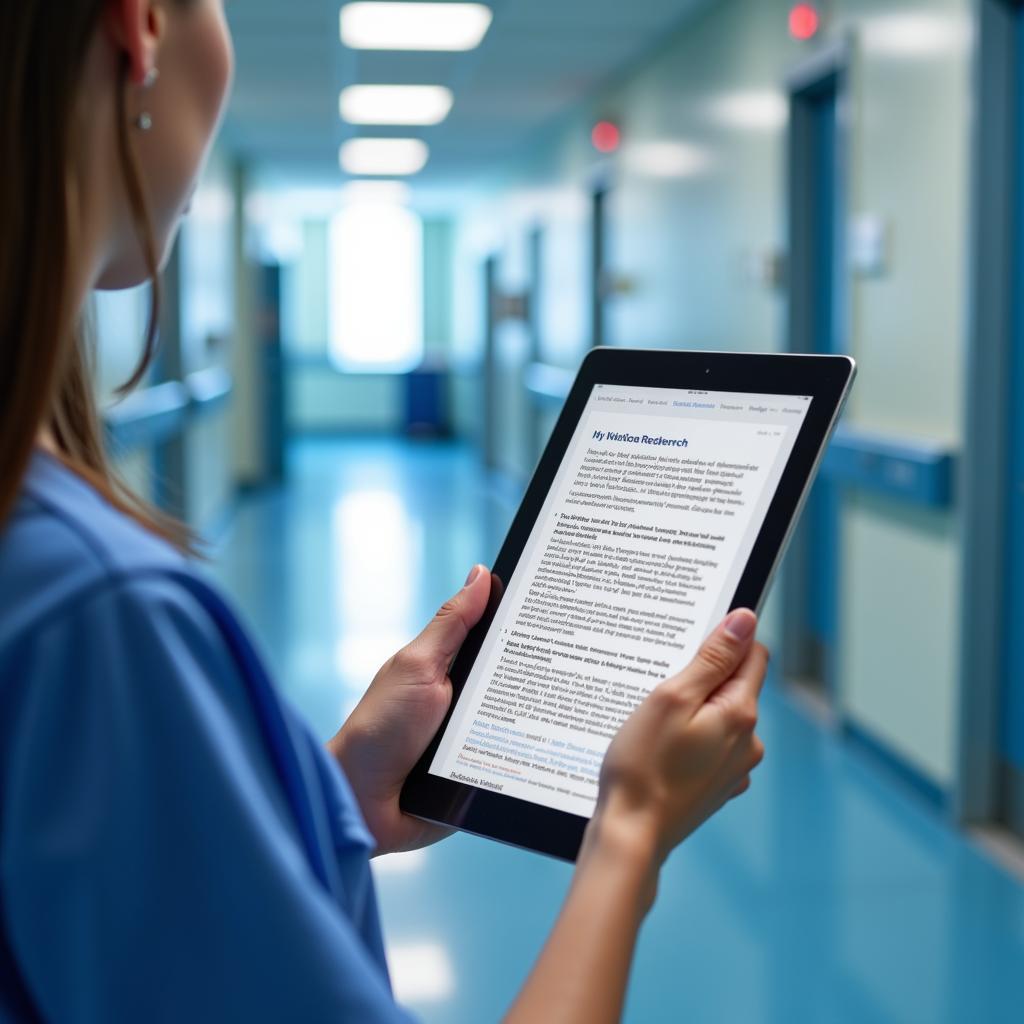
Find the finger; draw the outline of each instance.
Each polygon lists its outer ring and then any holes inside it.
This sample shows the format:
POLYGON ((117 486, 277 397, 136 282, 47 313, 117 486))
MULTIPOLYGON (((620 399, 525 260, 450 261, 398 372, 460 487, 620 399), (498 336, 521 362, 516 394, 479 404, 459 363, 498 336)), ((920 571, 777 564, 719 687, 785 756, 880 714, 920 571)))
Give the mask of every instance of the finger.
POLYGON ((737 609, 729 614, 702 645, 691 663, 668 683, 684 690, 700 705, 727 680, 745 660, 752 646, 757 623, 757 616, 749 609, 737 609))
POLYGON ((759 660, 755 662, 754 668, 756 672, 755 683, 756 681, 756 692, 755 696, 759 698, 762 692, 766 680, 771 658, 771 653, 768 647, 759 643, 755 643, 752 652, 759 660))
POLYGON ((754 644, 738 668, 708 699, 708 703, 745 712, 747 718, 753 717, 755 724, 758 700, 763 688, 769 657, 767 649, 762 644, 754 644))
POLYGON ((751 783, 751 779, 748 774, 733 790, 728 799, 734 799, 744 794, 749 790, 751 783))
POLYGON ((477 565, 472 569, 462 590, 445 602, 425 629, 409 646, 418 654, 441 660, 447 665, 464 642, 469 631, 481 618, 487 605, 490 589, 491 573, 482 565, 477 565))

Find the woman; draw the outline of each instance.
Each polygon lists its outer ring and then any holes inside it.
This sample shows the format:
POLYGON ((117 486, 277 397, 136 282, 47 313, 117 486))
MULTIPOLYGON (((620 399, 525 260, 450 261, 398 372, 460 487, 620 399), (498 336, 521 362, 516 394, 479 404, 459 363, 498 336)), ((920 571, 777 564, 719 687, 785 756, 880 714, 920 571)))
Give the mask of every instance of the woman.
MULTIPOLYGON (((451 696, 446 666, 487 602, 491 576, 479 566, 420 636, 387 663, 326 751, 277 696, 237 620, 180 553, 189 543, 181 528, 146 509, 112 481, 101 447, 79 328, 91 289, 129 287, 157 275, 220 120, 233 64, 221 0, 61 0, 18 0, 0 7, 0 126, 5 160, 0 183, 0 862, 0 1019, 86 1022, 235 1020, 388 1021, 407 1019, 391 997, 368 864, 370 853, 414 848, 442 838, 442 831, 403 816, 396 801, 403 781, 440 722, 451 696)), ((689 668, 654 691, 613 742, 602 769, 600 796, 562 913, 508 1020, 611 1022, 619 1017, 637 930, 655 895, 659 867, 674 846, 746 785, 762 751, 753 729, 767 655, 753 640, 754 614, 739 610, 716 630, 689 668)))

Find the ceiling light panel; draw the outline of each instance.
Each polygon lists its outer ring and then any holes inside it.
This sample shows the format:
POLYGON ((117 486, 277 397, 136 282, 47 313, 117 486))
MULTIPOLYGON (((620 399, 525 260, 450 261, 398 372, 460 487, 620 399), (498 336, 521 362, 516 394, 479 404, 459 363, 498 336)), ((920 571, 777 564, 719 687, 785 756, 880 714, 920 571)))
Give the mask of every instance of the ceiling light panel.
POLYGON ((344 44, 354 49, 387 50, 465 51, 478 47, 492 22, 492 11, 483 4, 468 3, 353 2, 342 7, 340 18, 341 39, 344 44))
POLYGON ((339 157, 342 170, 351 175, 372 176, 404 176, 416 174, 424 167, 429 157, 429 147, 420 139, 392 139, 360 138, 346 141, 341 147, 339 157))
POLYGON ((443 86, 377 85, 355 85, 344 89, 340 95, 339 107, 342 119, 352 124, 377 125, 436 125, 446 118, 452 106, 453 98, 451 91, 443 86))

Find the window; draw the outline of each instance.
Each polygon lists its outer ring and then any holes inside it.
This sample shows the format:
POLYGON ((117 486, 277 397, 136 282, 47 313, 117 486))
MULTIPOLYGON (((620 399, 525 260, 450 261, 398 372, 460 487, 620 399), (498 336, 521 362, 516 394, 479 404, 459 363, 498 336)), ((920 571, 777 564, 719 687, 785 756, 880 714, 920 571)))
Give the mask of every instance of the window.
POLYGON ((422 227, 419 217, 405 206, 384 200, 364 199, 347 204, 333 219, 330 226, 329 351, 332 362, 341 370, 363 372, 401 372, 414 368, 423 358, 422 227))

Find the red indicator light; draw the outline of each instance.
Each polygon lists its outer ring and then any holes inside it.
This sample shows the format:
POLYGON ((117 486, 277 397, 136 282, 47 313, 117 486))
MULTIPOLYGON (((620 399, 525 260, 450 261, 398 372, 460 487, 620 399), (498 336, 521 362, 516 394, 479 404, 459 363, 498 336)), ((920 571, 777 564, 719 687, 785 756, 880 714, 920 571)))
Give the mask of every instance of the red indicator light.
POLYGON ((815 36, 820 26, 820 15, 813 5, 805 3, 793 5, 789 14, 789 27, 790 33, 796 40, 808 40, 815 36))
POLYGON ((600 121, 594 126, 591 136, 591 140, 595 149, 602 153, 611 153, 618 149, 621 138, 620 130, 614 123, 607 121, 600 121))

